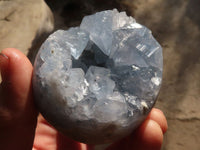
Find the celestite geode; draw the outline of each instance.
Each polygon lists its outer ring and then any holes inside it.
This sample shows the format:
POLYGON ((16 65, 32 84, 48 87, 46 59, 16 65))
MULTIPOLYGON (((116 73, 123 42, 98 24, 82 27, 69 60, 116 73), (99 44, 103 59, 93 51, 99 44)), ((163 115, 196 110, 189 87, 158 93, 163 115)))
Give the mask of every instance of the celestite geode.
POLYGON ((125 12, 119 12, 115 9, 100 12, 83 18, 80 27, 71 28, 67 31, 59 30, 50 35, 41 47, 37 55, 34 66, 33 83, 35 102, 39 110, 42 114, 53 126, 66 135, 78 141, 93 144, 99 144, 111 142, 130 134, 145 118, 154 104, 160 88, 162 77, 162 48, 153 37, 150 30, 144 26, 137 23, 132 17, 128 17, 125 12))

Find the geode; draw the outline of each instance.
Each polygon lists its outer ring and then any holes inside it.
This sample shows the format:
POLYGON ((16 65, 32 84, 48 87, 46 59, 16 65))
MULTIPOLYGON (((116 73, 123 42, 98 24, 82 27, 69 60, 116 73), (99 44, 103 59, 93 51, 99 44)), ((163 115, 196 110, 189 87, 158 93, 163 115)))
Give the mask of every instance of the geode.
POLYGON ((100 12, 83 18, 80 27, 73 27, 68 30, 59 30, 50 35, 46 41, 42 45, 37 55, 34 66, 33 81, 33 87, 36 105, 38 109, 48 122, 61 132, 77 141, 93 144, 100 144, 115 141, 131 133, 134 129, 138 127, 148 114, 153 106, 159 91, 162 79, 162 70, 163 60, 161 47, 152 35, 150 30, 144 26, 137 23, 134 18, 127 16, 125 12, 119 12, 115 9, 100 12))

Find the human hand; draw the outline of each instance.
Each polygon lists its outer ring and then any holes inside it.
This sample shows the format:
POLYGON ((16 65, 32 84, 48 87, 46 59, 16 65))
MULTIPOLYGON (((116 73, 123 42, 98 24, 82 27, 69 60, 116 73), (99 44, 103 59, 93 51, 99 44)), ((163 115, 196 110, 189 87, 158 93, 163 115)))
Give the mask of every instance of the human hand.
MULTIPOLYGON (((24 55, 18 50, 9 48, 2 51, 0 55, 0 67, 2 78, 2 82, 0 86, 0 149, 5 150, 62 150, 66 149, 73 150, 80 150, 93 149, 94 147, 74 141, 68 138, 61 134, 55 129, 50 125, 47 122, 40 114, 38 117, 38 113, 34 106, 33 98, 32 93, 32 73, 33 69, 31 64, 25 55, 24 55)), ((158 109, 152 109, 152 110, 147 118, 140 127, 129 136, 121 140, 114 143, 107 148, 109 150, 148 150, 159 150, 161 147, 163 139, 163 135, 167 129, 167 122, 165 117, 163 113, 158 109)))

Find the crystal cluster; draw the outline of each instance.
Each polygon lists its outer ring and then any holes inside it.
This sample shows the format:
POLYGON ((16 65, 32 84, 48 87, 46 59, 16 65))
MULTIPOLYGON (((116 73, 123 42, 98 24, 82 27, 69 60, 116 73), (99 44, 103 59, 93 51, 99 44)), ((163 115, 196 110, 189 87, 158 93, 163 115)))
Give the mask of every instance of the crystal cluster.
POLYGON ((60 131, 66 135, 78 141, 93 144, 100 144, 114 141, 127 135, 133 131, 145 118, 153 106, 157 97, 161 83, 162 77, 162 48, 152 36, 151 31, 144 26, 137 23, 132 17, 128 17, 125 12, 119 12, 115 9, 99 12, 89 16, 84 17, 80 26, 71 28, 67 31, 59 30, 50 35, 41 47, 37 55, 34 66, 33 85, 35 100, 38 109, 47 120, 60 131))

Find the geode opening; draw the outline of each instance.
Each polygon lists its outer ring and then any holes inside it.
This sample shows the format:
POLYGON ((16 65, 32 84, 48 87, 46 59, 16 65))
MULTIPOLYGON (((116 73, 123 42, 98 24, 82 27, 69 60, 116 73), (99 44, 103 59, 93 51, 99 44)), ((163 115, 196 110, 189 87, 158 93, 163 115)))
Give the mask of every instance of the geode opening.
POLYGON ((84 17, 80 27, 71 28, 67 31, 59 30, 53 33, 42 45, 37 55, 34 66, 33 83, 35 102, 39 110, 45 118, 61 132, 74 139, 81 142, 93 144, 100 144, 114 141, 127 135, 143 121, 153 106, 160 88, 162 77, 162 48, 153 37, 150 30, 136 22, 132 17, 128 17, 124 12, 119 13, 116 9, 96 13, 96 14, 84 17))

